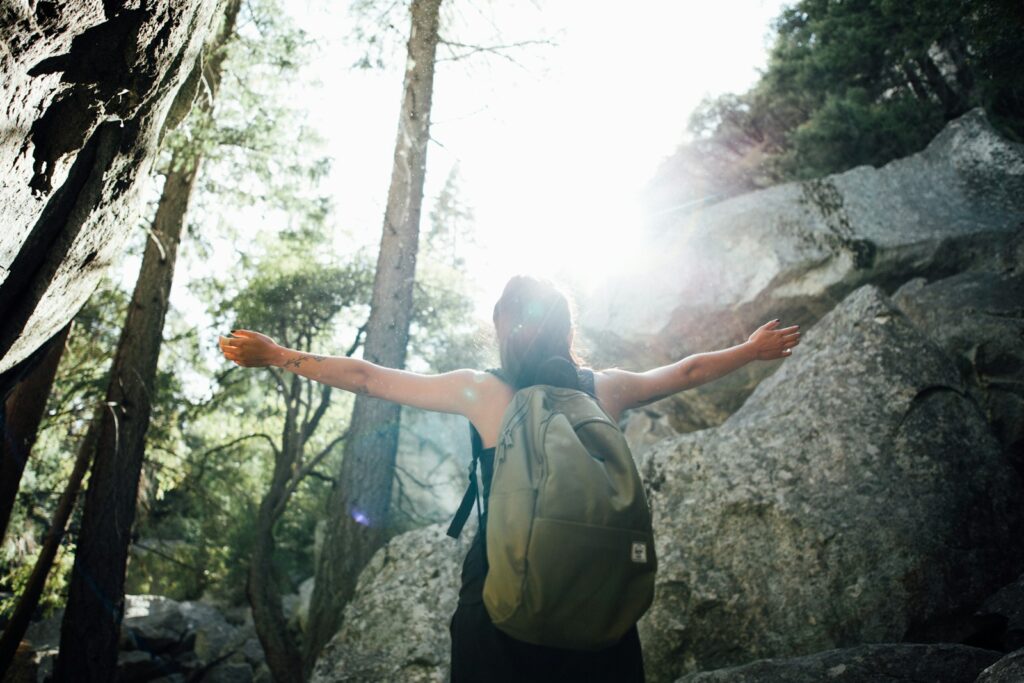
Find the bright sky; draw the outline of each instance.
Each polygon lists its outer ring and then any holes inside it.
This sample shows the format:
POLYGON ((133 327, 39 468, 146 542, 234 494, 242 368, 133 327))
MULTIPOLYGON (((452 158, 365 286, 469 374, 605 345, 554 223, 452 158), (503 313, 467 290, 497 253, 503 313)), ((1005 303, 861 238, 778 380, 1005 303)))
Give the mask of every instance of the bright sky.
MULTIPOLYGON (((519 272, 543 274, 587 292, 604 273, 639 267, 649 246, 639 242, 637 195, 662 160, 682 141, 688 116, 704 95, 743 91, 754 82, 766 58, 770 22, 782 9, 778 0, 719 0, 713 3, 637 0, 629 3, 589 0, 486 1, 444 0, 449 40, 486 45, 548 39, 555 45, 533 45, 506 52, 516 61, 485 53, 439 64, 435 82, 432 135, 436 142, 429 150, 423 229, 433 201, 453 164, 459 163, 463 201, 474 207, 480 251, 469 256, 479 309, 486 319, 507 278, 519 272)), ((389 182, 405 55, 399 53, 386 70, 351 69, 360 52, 346 40, 352 23, 342 2, 288 0, 289 9, 322 46, 320 62, 309 66, 308 83, 296 85, 295 101, 309 108, 311 119, 325 137, 334 165, 327 189, 336 199, 339 248, 377 244, 389 182)), ((451 55, 442 45, 438 57, 451 55)))

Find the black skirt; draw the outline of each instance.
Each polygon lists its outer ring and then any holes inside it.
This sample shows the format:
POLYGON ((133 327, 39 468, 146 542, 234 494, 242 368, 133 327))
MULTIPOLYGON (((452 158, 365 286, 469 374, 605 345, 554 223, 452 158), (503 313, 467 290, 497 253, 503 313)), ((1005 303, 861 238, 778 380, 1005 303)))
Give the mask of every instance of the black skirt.
POLYGON ((641 683, 645 680, 641 648, 636 626, 632 627, 617 644, 599 651, 581 651, 544 647, 516 640, 494 626, 482 600, 482 590, 487 568, 484 534, 482 530, 475 537, 463 564, 459 603, 450 623, 452 646, 451 683, 507 683, 536 682, 641 683))

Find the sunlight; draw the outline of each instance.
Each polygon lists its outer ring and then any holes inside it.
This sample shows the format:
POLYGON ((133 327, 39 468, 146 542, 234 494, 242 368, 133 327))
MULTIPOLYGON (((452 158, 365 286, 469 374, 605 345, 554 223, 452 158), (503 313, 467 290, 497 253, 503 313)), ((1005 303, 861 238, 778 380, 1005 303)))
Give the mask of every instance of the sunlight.
MULTIPOLYGON (((456 31, 494 44, 551 37, 555 45, 516 52, 515 62, 482 56, 463 62, 444 62, 437 75, 423 217, 454 164, 459 164, 463 198, 474 209, 477 246, 465 258, 476 292, 478 315, 486 320, 507 279, 518 272, 544 275, 585 294, 613 275, 638 275, 652 251, 641 242, 644 212, 638 197, 660 163, 684 137, 687 116, 704 95, 746 89, 763 60, 765 28, 778 11, 778 0, 731 0, 698 7, 683 3, 639 2, 626 14, 616 4, 549 4, 541 11, 531 3, 488 6, 486 11, 455 12, 456 31), (502 36, 488 34, 498 25, 502 36)), ((295 99, 309 103, 311 122, 327 135, 326 152, 335 158, 330 181, 339 220, 338 252, 377 247, 390 170, 400 69, 393 64, 383 71, 339 70, 358 56, 337 38, 343 18, 336 10, 301 0, 289 4, 306 16, 309 30, 322 35, 323 57, 308 69, 317 86, 296 87, 295 99)))

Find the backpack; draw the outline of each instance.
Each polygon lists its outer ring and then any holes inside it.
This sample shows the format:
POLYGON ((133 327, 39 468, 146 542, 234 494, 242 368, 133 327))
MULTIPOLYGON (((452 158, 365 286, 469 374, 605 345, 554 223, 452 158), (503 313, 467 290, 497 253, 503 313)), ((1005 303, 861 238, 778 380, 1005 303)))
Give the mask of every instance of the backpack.
MULTIPOLYGON (((640 477, 623 434, 591 394, 581 390, 534 384, 517 391, 503 417, 494 459, 494 472, 487 504, 486 541, 488 569, 483 591, 484 603, 494 625, 514 638, 537 645, 580 650, 596 650, 615 644, 652 604, 656 567, 651 516, 640 477)), ((447 534, 457 538, 477 496, 475 468, 478 451, 474 446, 469 488, 447 534)))

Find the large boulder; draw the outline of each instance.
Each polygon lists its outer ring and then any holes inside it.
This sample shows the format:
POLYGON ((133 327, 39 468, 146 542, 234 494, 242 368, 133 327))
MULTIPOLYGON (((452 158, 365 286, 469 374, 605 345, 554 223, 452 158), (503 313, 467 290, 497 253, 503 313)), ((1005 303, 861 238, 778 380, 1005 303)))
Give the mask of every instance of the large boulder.
POLYGON ((763 657, 793 656, 868 642, 895 642, 931 634, 936 626, 973 610, 982 600, 1017 575, 1024 560, 1021 481, 990 431, 985 417, 970 398, 950 357, 922 334, 877 287, 866 286, 851 294, 808 332, 801 347, 722 426, 666 440, 650 449, 641 465, 649 487, 660 564, 654 605, 640 625, 651 681, 671 681, 683 673, 732 666, 763 657))
POLYGON ((961 645, 879 644, 826 651, 798 658, 761 660, 741 666, 689 675, 679 679, 677 683, 808 683, 858 683, 881 681, 896 683, 928 682, 933 683, 972 683, 985 668, 1000 658, 1000 653, 961 645))
POLYGON ((1007 269, 995 272, 967 272, 929 283, 919 277, 901 287, 893 297, 894 302, 925 334, 945 350, 956 362, 967 390, 986 414, 995 434, 1020 472, 1024 475, 1024 257, 1019 263, 1009 264, 1007 269))
POLYGON ((134 4, 121 0, 82 0, 74 2, 7 2, 0 9, 0 95, 6 118, 0 134, 0 167, 4 168, 0 191, 0 369, 0 394, 16 380, 17 366, 70 321, 92 291, 106 267, 121 250, 128 235, 136 228, 141 190, 149 182, 149 170, 165 125, 188 109, 194 87, 178 98, 199 63, 199 53, 221 2, 217 0, 156 0, 134 4))
MULTIPOLYGON (((678 217, 676 230, 657 235, 644 255, 644 273, 613 281, 583 304, 582 327, 592 340, 594 361, 642 369, 741 341, 759 325, 773 318, 808 325, 821 317, 852 290, 871 282, 890 292, 911 277, 941 278, 985 263, 1024 222, 1024 146, 1002 139, 989 125, 980 109, 950 123, 924 151, 878 168, 862 167, 813 181, 790 183, 743 195, 678 217)), ((745 368, 721 381, 658 404, 679 431, 689 431, 723 423, 774 365, 745 368)))
POLYGON ((378 551, 360 575, 354 599, 346 608, 343 627, 322 652, 312 675, 312 682, 329 683, 348 681, 366 683, 401 681, 409 683, 446 681, 448 672, 451 646, 449 624, 456 607, 461 564, 475 531, 475 522, 471 519, 457 543, 444 534, 448 524, 437 524, 397 536, 378 551))
POLYGON ((977 679, 975 683, 1021 683, 1024 679, 1024 649, 1020 649, 1004 657, 988 668, 984 670, 977 679))

